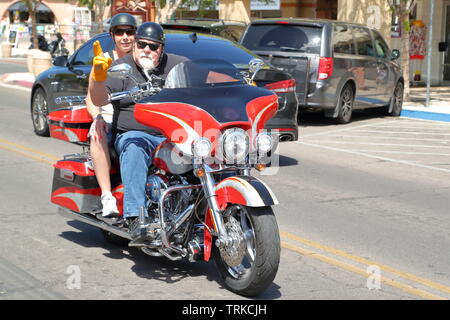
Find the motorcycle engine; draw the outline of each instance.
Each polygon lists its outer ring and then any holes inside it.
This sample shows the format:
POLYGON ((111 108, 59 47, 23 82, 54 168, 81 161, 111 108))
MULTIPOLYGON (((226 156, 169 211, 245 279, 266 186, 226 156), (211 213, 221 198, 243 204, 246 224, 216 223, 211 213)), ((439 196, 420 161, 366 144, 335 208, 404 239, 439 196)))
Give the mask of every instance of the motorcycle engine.
MULTIPOLYGON (((149 211, 153 211, 158 216, 157 212, 159 199, 164 191, 171 186, 177 185, 188 184, 188 182, 180 176, 173 176, 169 177, 162 174, 152 174, 147 177, 146 191, 148 199, 148 205, 149 211)), ((174 220, 189 204, 192 190, 181 190, 172 193, 165 198, 164 207, 167 221, 166 222, 174 220)))
POLYGON ((146 190, 147 195, 150 201, 154 203, 158 203, 158 201, 163 190, 167 188, 168 186, 169 181, 168 181, 167 177, 159 174, 151 174, 153 175, 149 175, 147 179, 146 190))

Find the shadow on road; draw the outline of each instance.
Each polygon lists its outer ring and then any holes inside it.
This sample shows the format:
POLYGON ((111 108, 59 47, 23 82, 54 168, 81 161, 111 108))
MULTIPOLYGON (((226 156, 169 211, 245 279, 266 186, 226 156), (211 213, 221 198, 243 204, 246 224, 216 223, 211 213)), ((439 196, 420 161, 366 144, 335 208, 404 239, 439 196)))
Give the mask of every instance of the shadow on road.
MULTIPOLYGON (((132 261, 135 265, 130 269, 139 277, 145 279, 161 281, 171 284, 175 284, 186 278, 206 277, 206 280, 212 282, 219 284, 221 290, 226 290, 213 261, 208 262, 202 261, 191 263, 186 260, 182 260, 172 261, 164 257, 155 257, 147 255, 138 249, 126 246, 115 245, 108 242, 102 235, 101 231, 97 228, 75 220, 66 223, 79 231, 66 231, 61 233, 60 237, 84 247, 91 248, 97 247, 110 251, 104 254, 106 257, 117 260, 128 259, 132 261)), ((264 293, 255 299, 276 299, 282 296, 278 285, 272 284, 264 293)), ((197 288, 192 288, 193 293, 197 288)), ((175 286, 172 290, 176 290, 175 286)))
MULTIPOLYGON (((333 120, 324 116, 322 112, 303 112, 298 115, 298 123, 299 127, 320 126, 324 126, 337 125, 333 120)), ((385 111, 383 107, 380 108, 373 108, 362 110, 354 110, 352 116, 350 124, 356 122, 363 121, 376 118, 383 119, 385 118, 390 119, 394 118, 385 115, 385 111)))

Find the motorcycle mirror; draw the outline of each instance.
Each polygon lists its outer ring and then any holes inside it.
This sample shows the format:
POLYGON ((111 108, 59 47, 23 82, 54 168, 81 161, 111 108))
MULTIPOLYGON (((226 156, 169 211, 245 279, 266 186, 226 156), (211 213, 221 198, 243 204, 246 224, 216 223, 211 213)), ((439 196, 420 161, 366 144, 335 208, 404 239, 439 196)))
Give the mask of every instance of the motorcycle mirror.
POLYGON ((111 67, 108 71, 108 76, 113 78, 123 80, 131 76, 132 72, 132 69, 130 65, 124 63, 111 67))
POLYGON ((249 70, 253 75, 253 73, 257 73, 264 65, 264 63, 261 59, 255 58, 253 58, 249 63, 249 70))
POLYGON ((263 60, 256 58, 254 58, 250 60, 249 65, 249 71, 252 75, 252 79, 253 81, 255 77, 258 72, 263 68, 264 64, 263 60))

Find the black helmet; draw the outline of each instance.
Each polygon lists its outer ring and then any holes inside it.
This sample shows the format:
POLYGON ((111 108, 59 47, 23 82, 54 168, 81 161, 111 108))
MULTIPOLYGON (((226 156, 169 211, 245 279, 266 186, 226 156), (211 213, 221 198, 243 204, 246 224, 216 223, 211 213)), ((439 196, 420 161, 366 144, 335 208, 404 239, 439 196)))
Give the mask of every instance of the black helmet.
POLYGON ((163 29, 158 23, 152 22, 145 22, 138 28, 135 37, 136 41, 138 39, 144 39, 154 41, 159 43, 164 44, 165 40, 165 37, 163 29))
POLYGON ((110 23, 110 32, 116 27, 122 25, 127 25, 132 26, 137 29, 137 25, 136 20, 133 15, 132 15, 128 13, 118 13, 111 18, 110 23))

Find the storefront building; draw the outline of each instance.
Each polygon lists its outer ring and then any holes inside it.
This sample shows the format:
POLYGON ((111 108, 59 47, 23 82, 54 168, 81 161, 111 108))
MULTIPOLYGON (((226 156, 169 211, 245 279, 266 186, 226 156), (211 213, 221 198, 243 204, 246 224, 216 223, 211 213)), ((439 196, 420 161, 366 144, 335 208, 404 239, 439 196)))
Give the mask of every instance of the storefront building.
MULTIPOLYGON (((400 48, 400 35, 403 31, 401 25, 392 28, 393 18, 386 0, 274 0, 269 4, 256 0, 220 0, 217 11, 210 16, 224 19, 245 21, 251 19, 277 17, 293 17, 334 19, 365 24, 379 29, 390 43, 392 48, 400 48), (225 11, 226 5, 233 6, 233 10, 225 11)), ((93 28, 93 18, 91 12, 86 8, 78 6, 78 0, 50 0, 41 2, 38 8, 38 32, 45 35, 50 42, 56 32, 61 32, 66 40, 70 51, 92 36, 93 28)), ((450 57, 448 53, 450 46, 450 0, 434 0, 433 24, 431 81, 433 85, 440 84, 450 84, 450 57)), ((31 29, 29 16, 25 4, 21 1, 0 0, 0 32, 2 36, 2 41, 8 40, 18 49, 27 49, 30 43, 29 29, 31 29), (9 28, 12 32, 5 32, 9 28)), ((105 11, 104 20, 108 19, 111 15, 117 12, 130 12, 137 16, 140 21, 154 20, 155 14, 155 9, 151 0, 145 0, 138 2, 126 0, 114 0, 112 7, 105 11)), ((417 5, 411 16, 413 20, 423 21, 425 38, 415 37, 413 48, 425 47, 429 52, 427 34, 430 23, 429 5, 431 0, 417 0, 417 5), (425 45, 418 45, 416 41, 425 41, 425 45)), ((426 81, 427 68, 426 57, 428 53, 424 53, 423 59, 411 59, 411 81, 414 80, 414 75, 421 74, 420 81, 426 81)), ((411 52, 416 58, 421 55, 411 52)))
MULTIPOLYGON (((431 50, 431 75, 430 79, 432 85, 450 85, 450 57, 449 53, 450 43, 450 0, 417 0, 416 6, 412 11, 410 17, 412 22, 418 21, 413 31, 414 36, 410 43, 411 48, 409 54, 412 59, 410 61, 410 81, 417 82, 422 84, 427 81, 427 56, 431 50), (428 46, 428 32, 431 21, 433 30, 432 43, 431 47, 428 46), (430 1, 434 1, 434 12, 431 18, 430 14, 430 1)), ((359 1, 349 0, 338 0, 338 20, 367 24, 380 30, 390 42, 391 48, 401 49, 400 38, 402 32, 405 32, 403 25, 394 17, 393 17, 386 0, 363 0, 359 1)))
MULTIPOLYGON (((66 41, 66 45, 70 52, 92 36, 92 32, 98 32, 93 24, 93 16, 89 9, 82 7, 78 7, 78 0, 51 0, 49 1, 43 1, 37 6, 36 12, 37 33, 44 36, 48 42, 56 39, 56 33, 60 32, 66 41)), ((23 1, 17 1, 0 0, 0 33, 2 41, 9 41, 13 47, 13 55, 24 55, 31 44, 31 21, 27 6, 23 1)), ((109 17, 111 8, 107 8, 105 18, 109 17)))

